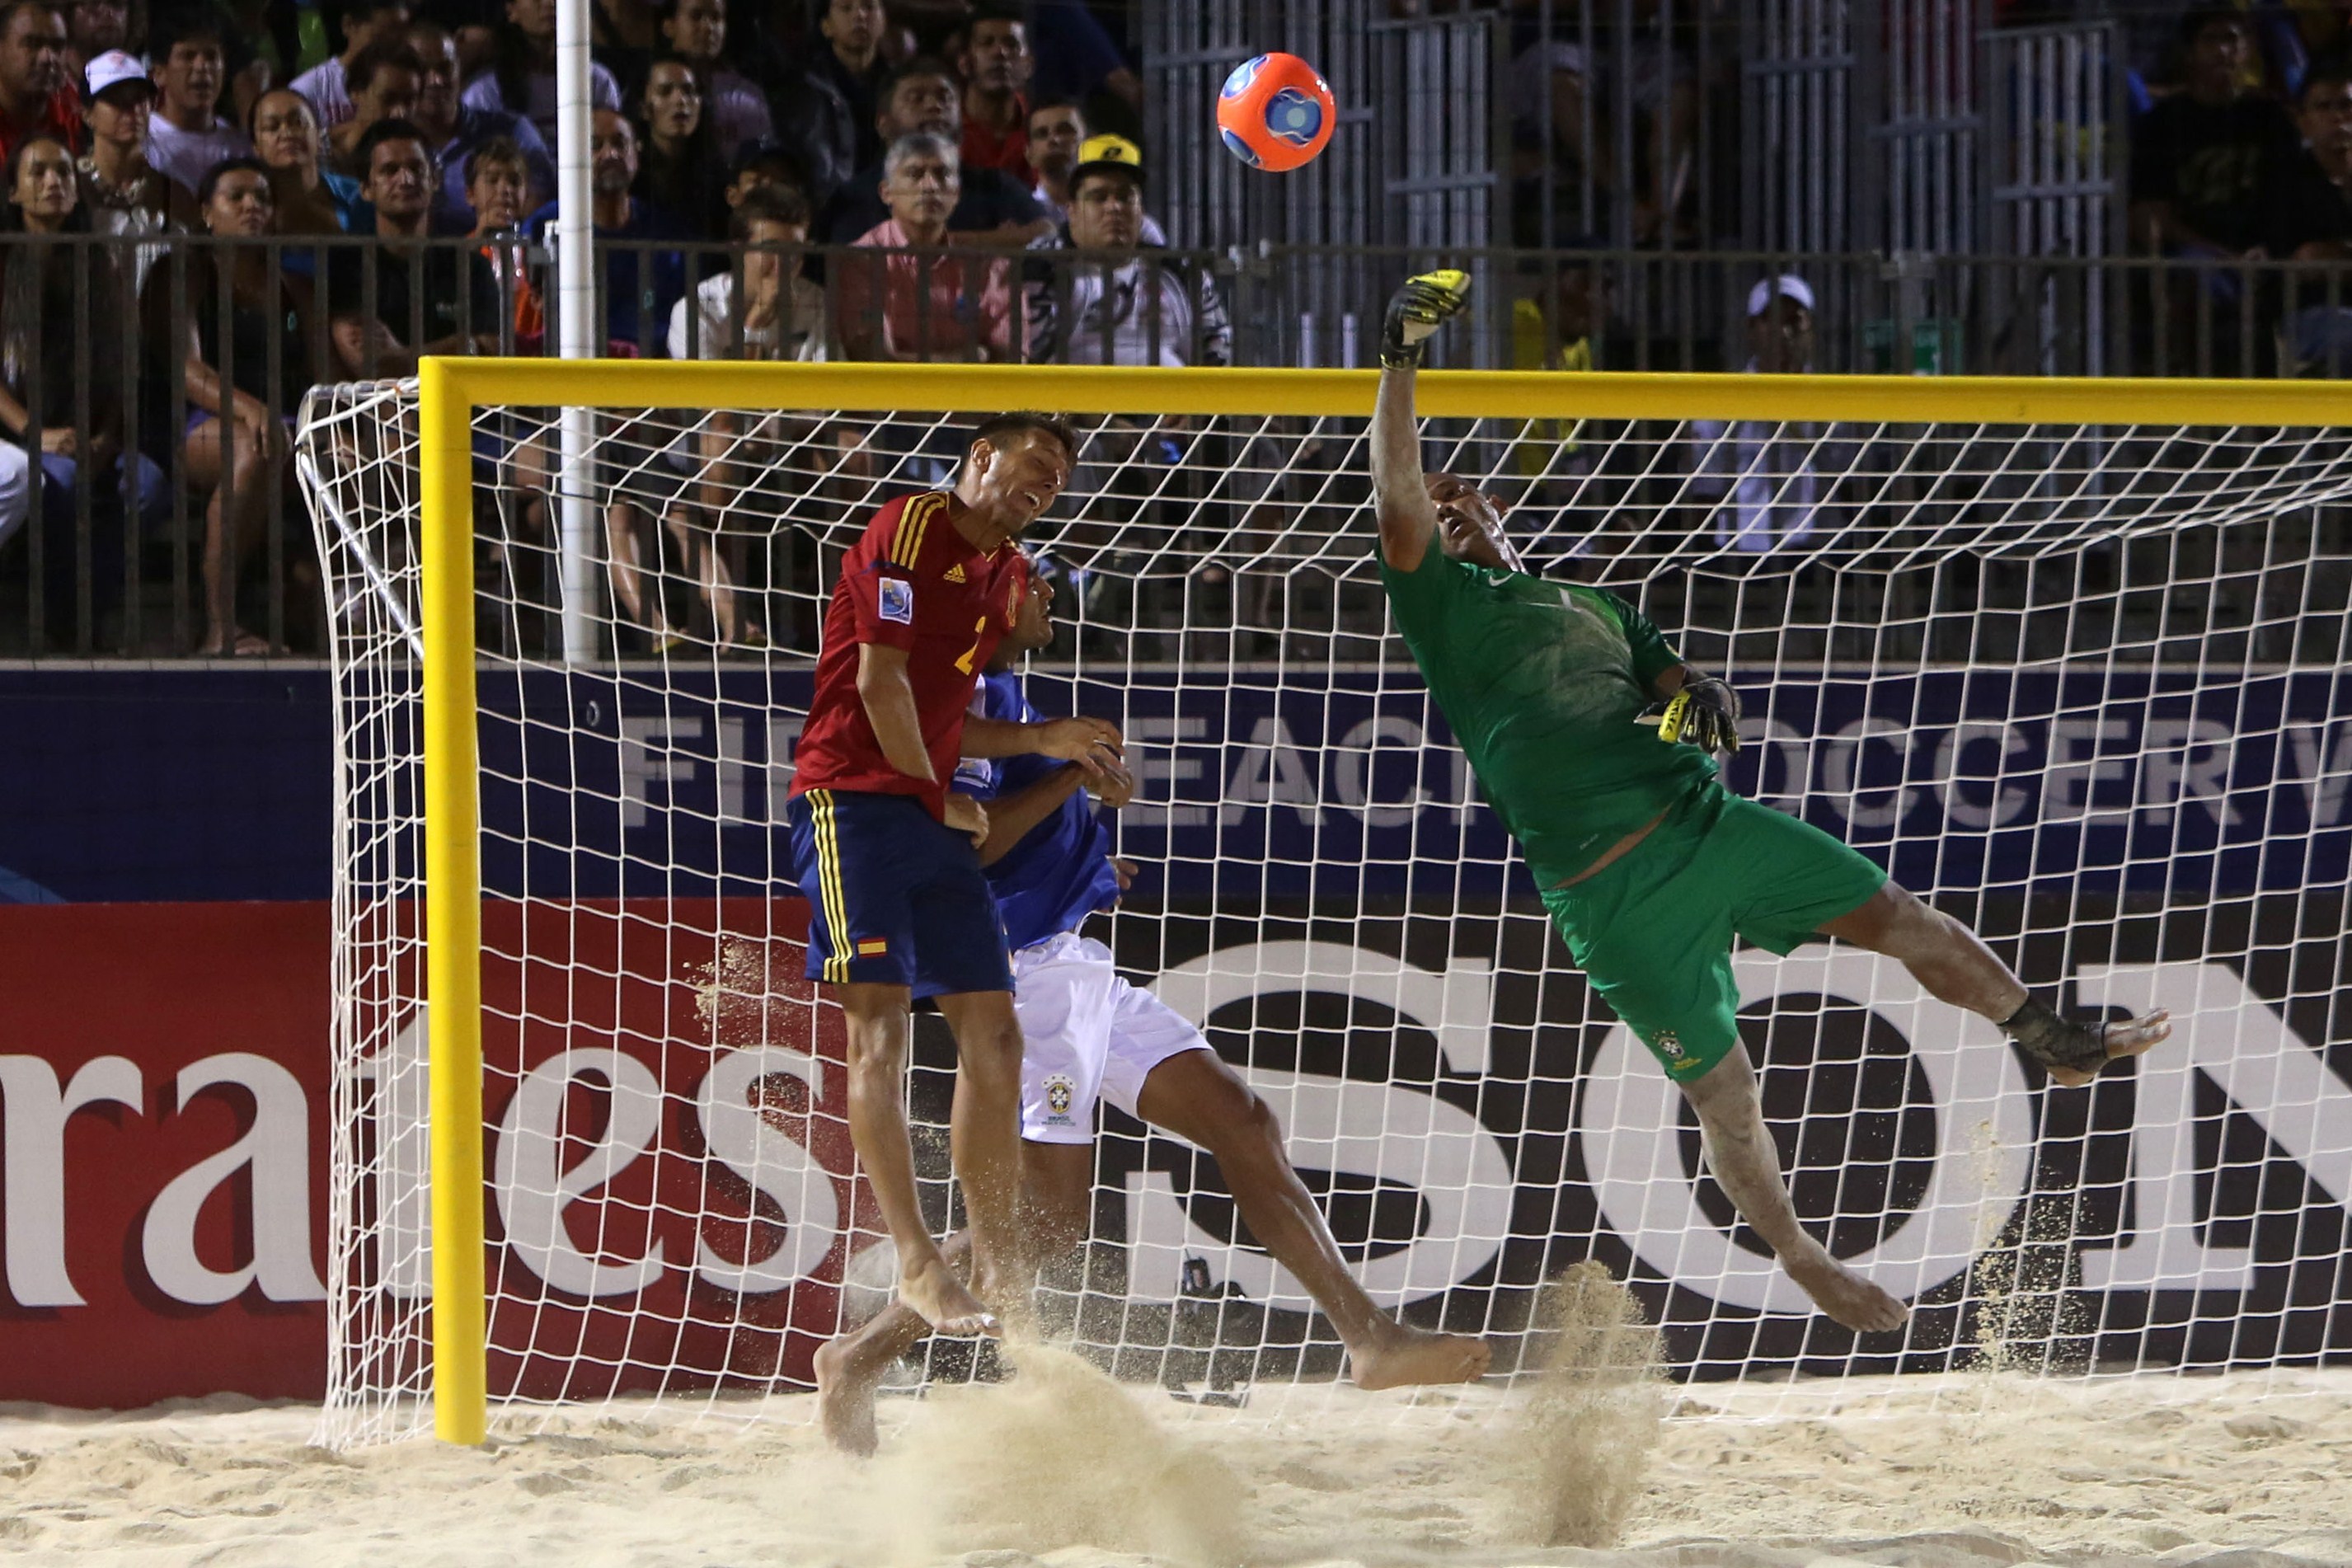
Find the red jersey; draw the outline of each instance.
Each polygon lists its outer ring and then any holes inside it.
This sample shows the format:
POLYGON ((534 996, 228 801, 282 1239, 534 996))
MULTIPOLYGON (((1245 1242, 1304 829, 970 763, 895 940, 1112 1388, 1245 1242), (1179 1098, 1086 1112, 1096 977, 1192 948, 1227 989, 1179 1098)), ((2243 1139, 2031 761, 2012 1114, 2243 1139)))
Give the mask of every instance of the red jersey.
POLYGON ((796 749, 793 795, 816 788, 916 796, 936 816, 943 816, 945 793, 959 760, 962 730, 977 679, 1020 610, 1028 580, 1026 558, 1008 541, 991 553, 976 551, 953 524, 961 505, 946 493, 929 492, 885 503, 845 558, 827 607, 809 716, 796 749), (860 645, 867 642, 904 650, 923 742, 936 778, 928 784, 898 771, 886 759, 856 685, 860 645))

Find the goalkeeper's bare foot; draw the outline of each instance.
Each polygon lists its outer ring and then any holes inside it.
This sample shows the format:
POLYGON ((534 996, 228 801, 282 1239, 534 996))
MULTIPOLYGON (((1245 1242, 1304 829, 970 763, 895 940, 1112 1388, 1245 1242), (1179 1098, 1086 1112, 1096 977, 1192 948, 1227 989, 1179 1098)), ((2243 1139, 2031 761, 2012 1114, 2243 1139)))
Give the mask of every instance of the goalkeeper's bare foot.
MULTIPOLYGON (((2171 1026, 2168 1010, 2158 1009, 2120 1024, 2107 1024, 2101 1026, 2106 1062, 2144 1054, 2170 1037, 2171 1026)), ((2085 1086, 2096 1077, 2104 1062, 2087 1068, 2071 1068, 2053 1065, 2045 1068, 2053 1082, 2066 1088, 2085 1086)))
POLYGON ((835 1447, 856 1457, 871 1457, 878 1444, 875 1405, 878 1384, 892 1358, 869 1354, 860 1342, 867 1336, 861 1334, 835 1339, 819 1347, 814 1358, 818 1415, 824 1436, 835 1447))
POLYGON ((1492 1352, 1486 1341, 1473 1336, 1433 1331, 1391 1323, 1370 1343, 1349 1348, 1350 1374, 1358 1386, 1366 1390, 1475 1382, 1486 1373, 1492 1352))
POLYGON ((901 1272, 898 1289, 898 1300, 928 1323, 935 1333, 955 1337, 994 1336, 1002 1331, 998 1320, 942 1259, 935 1257, 901 1272))
POLYGON ((1899 1330, 1908 1321, 1908 1309, 1895 1296, 1879 1287, 1823 1249, 1804 1258, 1782 1260, 1782 1267, 1827 1317, 1855 1332, 1877 1332, 1899 1330))

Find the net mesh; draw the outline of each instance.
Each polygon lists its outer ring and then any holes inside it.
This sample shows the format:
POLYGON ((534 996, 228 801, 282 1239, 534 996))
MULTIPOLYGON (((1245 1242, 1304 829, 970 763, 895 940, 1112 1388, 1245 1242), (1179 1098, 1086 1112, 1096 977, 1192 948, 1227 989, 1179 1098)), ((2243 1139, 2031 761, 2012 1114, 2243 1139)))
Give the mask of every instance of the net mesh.
MULTIPOLYGON (((2345 693, 2352 447, 2338 429, 1525 420, 1432 423, 1424 454, 1499 494, 1532 570, 1616 587, 1747 698, 1734 789, 1819 823, 1983 934, 2041 994, 2084 1010, 2172 1008, 2175 1040, 2085 1093, 2053 1094, 1987 1023, 1927 998, 1899 966, 1839 945, 1737 954, 1742 1028, 1799 1211, 1817 1237, 1914 1306, 1906 1331, 1858 1338, 1811 1311, 1706 1175, 1693 1116, 1574 971, 1390 626, 1373 561, 1364 422, 1339 417, 1095 418, 1066 498, 1032 534, 1066 569, 1059 640, 1028 667, 1034 704, 1119 721, 1143 782, 1117 834, 1142 874, 1103 936, 1126 973, 1196 1022, 1271 1104, 1349 1260, 1384 1309, 1494 1338, 1502 1375, 1518 1366, 1541 1280, 1588 1256, 1633 1281, 1685 1380, 1865 1374, 1989 1365, 2061 1373, 2339 1360, 2352 1346, 2352 1115, 2344 939, 2352 738, 2345 693)), ((655 1391, 740 1413, 806 1381, 813 1347, 884 1299, 889 1256, 851 1164, 838 1014, 804 982, 782 812, 826 589, 873 506, 949 480, 971 416, 699 409, 598 413, 593 465, 563 483, 590 500, 597 658, 561 662, 557 410, 497 407, 475 416, 492 1397, 507 1411, 655 1391)), ((337 697, 336 1078, 329 1441, 352 1444, 424 1429, 430 1390, 415 385, 314 391, 298 444, 331 591, 337 697)), ((1339 1372, 1339 1343, 1291 1277, 1255 1246, 1209 1158, 1106 1107, 1086 1276, 1052 1294, 1048 1321, 1120 1374, 1222 1405, 1339 1372)), ((929 1215, 956 1224, 944 1153, 951 1047, 924 1018, 909 1093, 929 1215)), ((973 1374, 970 1348, 934 1343, 901 1380, 973 1374)))

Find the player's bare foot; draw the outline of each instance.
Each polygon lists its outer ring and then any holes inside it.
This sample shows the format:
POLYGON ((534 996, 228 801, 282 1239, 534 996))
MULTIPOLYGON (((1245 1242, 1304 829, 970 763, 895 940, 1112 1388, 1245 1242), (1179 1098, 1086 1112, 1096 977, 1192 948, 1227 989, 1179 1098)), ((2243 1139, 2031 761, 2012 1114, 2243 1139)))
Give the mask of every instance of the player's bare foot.
POLYGON ((936 1258, 901 1272, 897 1291, 900 1300, 927 1322, 936 1333, 954 1337, 993 1336, 1001 1331, 998 1319, 943 1261, 936 1258))
POLYGON ((1908 1321, 1908 1310, 1899 1300, 1843 1264, 1824 1249, 1809 1258, 1781 1260, 1788 1273, 1807 1293, 1824 1314, 1843 1326, 1857 1332, 1886 1331, 1902 1328, 1908 1321))
MULTIPOLYGON (((2120 1024, 2106 1024, 2101 1027, 2101 1037, 2105 1048, 2105 1062, 2141 1055, 2169 1037, 2171 1026, 2168 1010, 2159 1009, 2120 1024)), ((2053 1081, 2062 1087, 2081 1087, 2093 1081, 2105 1061, 2086 1068, 2072 1068, 2053 1065, 2046 1069, 2053 1081)))
POLYGON ((1402 1386, 1475 1382, 1487 1372, 1492 1351, 1484 1340, 1472 1336, 1432 1331, 1393 1324, 1372 1343, 1349 1349, 1349 1370, 1354 1382, 1362 1389, 1376 1390, 1402 1386))
POLYGON ((814 1358, 820 1423, 828 1441, 845 1453, 860 1457, 872 1456, 878 1443, 875 1412, 876 1392, 887 1362, 872 1364, 861 1356, 854 1337, 833 1340, 819 1347, 814 1358))

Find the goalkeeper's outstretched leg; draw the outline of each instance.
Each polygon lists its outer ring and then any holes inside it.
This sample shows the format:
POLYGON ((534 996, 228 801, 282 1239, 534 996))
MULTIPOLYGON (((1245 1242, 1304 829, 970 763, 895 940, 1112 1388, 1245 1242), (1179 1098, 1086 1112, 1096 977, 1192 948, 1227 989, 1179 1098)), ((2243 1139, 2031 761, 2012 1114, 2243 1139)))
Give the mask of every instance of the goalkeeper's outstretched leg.
MULTIPOLYGON (((1288 1160, 1273 1109, 1206 1045, 1169 1056, 1146 1076, 1135 1107, 1143 1121, 1195 1142, 1213 1155, 1251 1233, 1308 1290, 1348 1349, 1350 1376, 1366 1389, 1476 1381, 1488 1370, 1490 1348, 1475 1336, 1427 1331, 1402 1324, 1379 1309, 1350 1274, 1323 1215, 1288 1160)), ((932 1331, 920 1316, 896 1300, 857 1331, 820 1346, 815 1360, 821 1420, 830 1441, 851 1453, 871 1453, 876 1444, 874 1391, 887 1369, 932 1331)), ((1024 1141, 1022 1186, 1024 1240, 1049 1279, 1079 1283, 1092 1211, 1094 1144, 1024 1141)), ((961 1235, 949 1242, 946 1256, 960 1267, 968 1251, 961 1235)))

